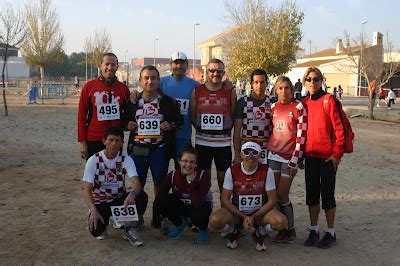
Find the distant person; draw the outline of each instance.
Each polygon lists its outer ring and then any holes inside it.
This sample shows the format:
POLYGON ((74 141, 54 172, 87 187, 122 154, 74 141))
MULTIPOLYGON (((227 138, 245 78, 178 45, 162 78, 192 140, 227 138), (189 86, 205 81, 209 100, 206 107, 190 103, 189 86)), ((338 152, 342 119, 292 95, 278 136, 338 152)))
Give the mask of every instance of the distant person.
POLYGON ((335 99, 337 99, 337 87, 334 87, 333 90, 332 94, 335 99))
POLYGON ((210 175, 204 170, 199 169, 197 166, 198 155, 197 157, 197 151, 189 144, 182 148, 179 160, 179 167, 171 172, 165 177, 160 189, 160 193, 156 200, 160 210, 160 214, 164 217, 168 218, 175 226, 166 235, 171 239, 176 239, 180 237, 187 226, 187 218, 189 218, 192 224, 199 227, 199 232, 197 238, 197 242, 205 245, 208 241, 208 223, 212 208, 212 195, 210 190, 211 184, 210 175))
POLYGON ((226 170, 221 197, 221 208, 219 209, 210 216, 210 227, 216 230, 220 230, 226 225, 228 225, 229 239, 227 245, 228 248, 233 249, 237 248, 239 238, 241 234, 239 229, 242 223, 246 229, 255 228, 252 235, 252 240, 257 251, 266 251, 264 240, 268 233, 274 230, 281 231, 285 229, 287 222, 285 216, 276 209, 277 197, 274 174, 272 170, 265 164, 260 164, 261 148, 256 142, 248 141, 241 146, 241 151, 242 161, 233 165, 226 170))
POLYGON ((338 85, 337 93, 338 93, 339 99, 341 102, 342 98, 343 90, 341 86, 342 85, 338 85))
POLYGON ((302 100, 308 96, 309 96, 309 92, 306 86, 303 86, 302 89, 301 94, 302 100))
MULTIPOLYGON (((143 191, 137 174, 135 165, 132 159, 126 154, 120 151, 123 145, 124 133, 122 129, 118 127, 110 127, 104 134, 103 140, 105 149, 97 153, 89 158, 86 164, 83 179, 83 196, 89 209, 88 228, 92 235, 100 240, 107 238, 107 227, 111 214, 111 206, 119 206, 123 205, 126 211, 128 205, 136 204, 137 211, 139 215, 143 215, 147 206, 148 198, 147 194, 143 191), (132 190, 127 194, 125 187, 125 178, 126 174, 130 178, 132 190)), ((143 245, 143 241, 139 236, 135 228, 138 222, 132 222, 125 225, 125 229, 122 236, 133 245, 138 246, 143 245)))
POLYGON ((306 203, 309 209, 310 224, 310 232, 304 244, 306 246, 316 246, 324 249, 329 248, 336 244, 336 234, 334 226, 336 210, 335 190, 336 174, 341 158, 344 152, 344 130, 340 115, 337 111, 336 99, 322 90, 323 75, 319 69, 315 67, 311 67, 306 70, 303 78, 303 82, 307 87, 311 95, 302 101, 307 111, 308 122, 308 126, 305 149, 304 151, 305 163, 306 203), (318 219, 321 208, 320 199, 322 199, 322 209, 324 209, 328 227, 322 239, 320 239, 318 223, 318 219), (335 137, 333 141, 333 133, 335 137))
POLYGON ((385 92, 382 86, 379 87, 378 96, 379 96, 378 100, 377 107, 380 107, 380 102, 382 99, 385 103, 386 106, 388 103, 387 101, 386 103, 385 96, 385 92))
POLYGON ((102 57, 100 65, 100 76, 97 78, 86 83, 83 88, 80 97, 78 111, 78 141, 80 144, 80 151, 82 158, 87 159, 97 152, 102 151, 105 147, 102 140, 105 131, 112 126, 122 126, 121 118, 125 104, 129 99, 130 91, 126 85, 118 81, 115 75, 118 68, 118 60, 116 55, 112 53, 105 53, 102 57))
POLYGON ((79 90, 79 83, 80 81, 78 76, 75 76, 74 81, 75 87, 75 91, 78 92, 79 90))
POLYGON ((295 94, 295 98, 300 101, 301 101, 301 97, 302 87, 303 87, 300 79, 297 79, 299 80, 295 83, 294 88, 295 94))
POLYGON ((246 88, 246 82, 245 80, 241 80, 239 85, 240 93, 241 95, 245 95, 246 91, 244 90, 246 90, 245 86, 246 88))
POLYGON ((394 104, 396 99, 396 95, 394 91, 393 92, 393 88, 390 88, 390 89, 388 93, 388 105, 387 103, 388 109, 391 109, 391 104, 394 104))

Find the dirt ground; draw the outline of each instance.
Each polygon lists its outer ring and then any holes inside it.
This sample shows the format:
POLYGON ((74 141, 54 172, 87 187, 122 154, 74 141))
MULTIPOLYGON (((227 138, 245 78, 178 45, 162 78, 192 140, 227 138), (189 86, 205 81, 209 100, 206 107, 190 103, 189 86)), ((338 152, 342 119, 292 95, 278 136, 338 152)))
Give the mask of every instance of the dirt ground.
MULTIPOLYGON (((337 200, 337 245, 329 250, 303 247, 303 242, 307 234, 308 214, 305 202, 304 171, 300 171, 293 182, 291 197, 295 212, 295 224, 298 238, 294 244, 274 244, 270 238, 266 242, 268 251, 261 253, 254 250, 249 233, 239 241, 239 246, 235 251, 225 248, 226 241, 215 232, 210 232, 209 245, 198 245, 195 241, 196 234, 187 230, 179 240, 173 241, 160 237, 159 232, 150 226, 151 203, 145 216, 145 227, 139 232, 146 244, 141 248, 133 247, 121 238, 121 231, 113 229, 109 230, 111 237, 103 241, 94 240, 86 228, 87 208, 82 197, 81 184, 84 162, 79 156, 77 140, 77 104, 28 106, 22 102, 10 105, 8 117, 3 116, 3 106, 0 104, 0 177, 1 183, 0 206, 0 222, 2 226, 0 233, 0 264, 153 264, 219 264, 223 265, 260 264, 306 264, 377 265, 400 265, 399 246, 400 218, 400 124, 359 119, 350 119, 356 134, 355 153, 344 157, 338 170, 336 190, 337 200)), ((213 179, 213 194, 218 207, 219 197, 216 179, 213 179)), ((149 181, 146 190, 150 195, 153 189, 149 181)), ((320 228, 326 227, 322 214, 320 228)))

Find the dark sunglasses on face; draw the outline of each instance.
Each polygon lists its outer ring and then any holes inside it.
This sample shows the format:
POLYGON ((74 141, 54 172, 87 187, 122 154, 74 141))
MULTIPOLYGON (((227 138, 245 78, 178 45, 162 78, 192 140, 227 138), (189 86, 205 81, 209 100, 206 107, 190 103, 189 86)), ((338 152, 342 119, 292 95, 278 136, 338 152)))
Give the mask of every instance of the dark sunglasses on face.
POLYGON ((218 72, 216 73, 220 74, 224 73, 224 70, 222 69, 208 69, 209 72, 213 73, 218 72))
POLYGON ((310 77, 308 77, 304 80, 308 82, 314 81, 312 82, 317 82, 321 81, 321 78, 319 77, 312 77, 314 78, 310 77))
POLYGON ((257 156, 259 153, 258 151, 250 149, 246 149, 242 151, 245 156, 249 156, 251 153, 253 156, 257 156))

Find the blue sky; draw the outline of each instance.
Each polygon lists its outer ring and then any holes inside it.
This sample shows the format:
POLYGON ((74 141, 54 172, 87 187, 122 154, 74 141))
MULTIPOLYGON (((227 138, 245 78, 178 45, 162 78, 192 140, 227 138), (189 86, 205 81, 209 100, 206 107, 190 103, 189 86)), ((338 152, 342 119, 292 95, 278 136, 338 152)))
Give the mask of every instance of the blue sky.
MULTIPOLYGON (((65 48, 66 53, 83 51, 85 38, 94 33, 95 29, 106 29, 111 35, 113 51, 119 56, 120 61, 124 61, 126 51, 127 59, 144 56, 153 57, 153 46, 155 37, 159 39, 156 43, 156 57, 168 57, 175 51, 182 51, 187 53, 189 57, 193 58, 193 24, 200 23, 196 28, 196 44, 201 42, 223 31, 232 25, 227 18, 223 0, 203 0, 199 1, 185 0, 155 0, 151 1, 123 0, 114 1, 94 0, 53 0, 53 6, 57 11, 65 38, 65 48)), ((301 0, 296 2, 305 15, 302 27, 303 33, 303 38, 300 44, 309 53, 309 43, 311 39, 312 51, 334 47, 336 38, 342 37, 345 30, 356 36, 362 31, 361 21, 366 20, 364 31, 366 36, 371 40, 373 31, 381 31, 386 39, 386 34, 388 30, 396 48, 400 48, 400 24, 398 18, 398 13, 400 9, 400 2, 387 0, 372 1, 352 0, 322 1, 318 0, 301 0)), ((281 1, 266 1, 275 5, 281 1)), ((196 47, 197 58, 199 58, 199 51, 196 47)), ((20 0, 26 2, 31 0, 20 0)))

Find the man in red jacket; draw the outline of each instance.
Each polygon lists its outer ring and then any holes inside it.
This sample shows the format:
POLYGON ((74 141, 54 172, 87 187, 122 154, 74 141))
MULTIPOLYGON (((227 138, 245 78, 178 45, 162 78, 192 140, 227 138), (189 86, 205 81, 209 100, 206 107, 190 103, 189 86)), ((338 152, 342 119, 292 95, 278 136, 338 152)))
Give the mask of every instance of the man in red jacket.
POLYGON ((303 82, 307 87, 311 95, 304 99, 303 103, 308 113, 308 126, 306 142, 304 154, 305 158, 306 201, 306 203, 309 207, 309 213, 311 225, 309 235, 304 244, 306 246, 316 246, 320 248, 329 248, 336 243, 336 236, 334 225, 336 206, 335 198, 334 194, 335 188, 336 173, 340 160, 343 155, 344 137, 344 130, 334 98, 322 90, 323 75, 319 69, 314 67, 310 67, 306 71, 303 78, 303 82), (320 196, 322 199, 322 207, 325 211, 327 223, 328 227, 323 238, 319 240, 318 218, 320 210, 320 196), (335 136, 335 141, 333 141, 333 133, 335 136))
POLYGON ((118 68, 118 60, 116 55, 112 53, 103 54, 100 66, 101 73, 99 77, 86 83, 83 88, 80 97, 78 112, 78 141, 80 144, 80 152, 83 159, 87 159, 97 152, 101 151, 105 148, 102 141, 105 131, 109 128, 115 126, 122 127, 121 116, 123 107, 129 98, 130 93, 128 87, 124 84, 118 81, 115 75, 118 68))

